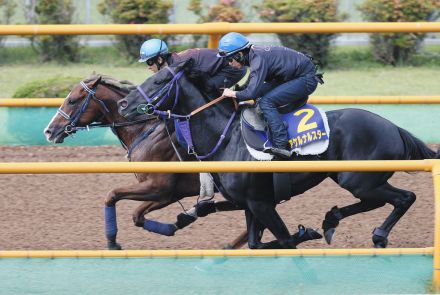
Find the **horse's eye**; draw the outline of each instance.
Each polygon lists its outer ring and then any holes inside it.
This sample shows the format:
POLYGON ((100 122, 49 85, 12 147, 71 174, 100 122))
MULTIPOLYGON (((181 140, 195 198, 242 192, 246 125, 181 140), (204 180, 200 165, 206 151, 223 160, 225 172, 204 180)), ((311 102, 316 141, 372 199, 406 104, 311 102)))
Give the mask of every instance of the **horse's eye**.
POLYGON ((76 102, 71 99, 69 99, 68 102, 69 105, 75 105, 76 102))

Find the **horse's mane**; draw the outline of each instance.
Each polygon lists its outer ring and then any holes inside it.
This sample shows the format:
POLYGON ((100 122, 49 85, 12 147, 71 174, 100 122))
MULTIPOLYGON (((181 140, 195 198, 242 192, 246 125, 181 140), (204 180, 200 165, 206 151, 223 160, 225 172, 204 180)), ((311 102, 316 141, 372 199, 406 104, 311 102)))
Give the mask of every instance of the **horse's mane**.
POLYGON ((136 85, 133 83, 127 80, 118 80, 108 75, 100 74, 92 74, 90 77, 83 81, 86 83, 97 80, 97 79, 101 77, 101 84, 104 84, 117 90, 127 94, 131 91, 135 89, 136 89, 136 85))

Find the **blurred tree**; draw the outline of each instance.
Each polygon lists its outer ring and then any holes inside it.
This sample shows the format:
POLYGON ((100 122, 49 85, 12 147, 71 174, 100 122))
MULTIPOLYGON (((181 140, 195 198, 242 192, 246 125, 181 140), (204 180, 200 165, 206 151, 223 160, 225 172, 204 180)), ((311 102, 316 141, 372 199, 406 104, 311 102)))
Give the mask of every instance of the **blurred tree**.
MULTIPOLYGON (((15 11, 16 5, 13 0, 0 0, 0 24, 9 24, 12 16, 14 15, 15 11)), ((5 37, 0 37, 0 46, 2 46, 5 37)))
MULTIPOLYGON (((262 20, 270 22, 339 22, 345 19, 347 15, 338 15, 337 9, 339 0, 263 0, 261 4, 253 6, 257 9, 262 20)), ((323 65, 326 65, 328 60, 330 41, 336 37, 336 34, 308 34, 277 34, 282 44, 287 47, 312 55, 318 61, 323 65)))
MULTIPOLYGON (((427 21, 433 21, 437 19, 439 15, 440 4, 440 0, 426 0, 422 1, 416 0, 366 0, 358 9, 360 10, 364 19, 368 21, 379 22, 404 22, 427 21)), ((420 46, 426 35, 418 33, 387 33, 385 34, 371 34, 370 41, 373 46, 374 55, 377 60, 385 64, 394 65, 409 63, 420 46)))
MULTIPOLYGON (((121 24, 164 24, 168 23, 168 18, 171 12, 173 5, 171 1, 167 0, 103 0, 98 4, 98 9, 101 14, 111 19, 112 23, 121 24)), ((139 55, 139 51, 140 47, 145 40, 155 37, 159 38, 162 36, 142 35, 116 35, 118 50, 127 58, 131 60, 137 59, 139 55)), ((165 41, 169 41, 172 38, 168 35, 161 38, 165 41)))
MULTIPOLYGON (((49 61, 68 62, 74 62, 78 60, 79 54, 79 44, 77 36, 63 35, 40 35, 27 37, 31 40, 32 48, 39 54, 41 61, 45 62, 49 61)), ((74 12, 74 7, 71 0, 36 0, 34 1, 27 1, 25 8, 25 16, 29 22, 37 24, 71 24, 74 12)))
MULTIPOLYGON (((203 7, 201 0, 190 0, 189 4, 188 9, 198 16, 197 23, 214 22, 227 22, 236 23, 241 21, 244 19, 244 15, 240 9, 238 2, 234 0, 219 0, 218 3, 209 7, 203 7)), ((206 47, 207 37, 199 35, 193 35, 194 42, 194 46, 206 47)))

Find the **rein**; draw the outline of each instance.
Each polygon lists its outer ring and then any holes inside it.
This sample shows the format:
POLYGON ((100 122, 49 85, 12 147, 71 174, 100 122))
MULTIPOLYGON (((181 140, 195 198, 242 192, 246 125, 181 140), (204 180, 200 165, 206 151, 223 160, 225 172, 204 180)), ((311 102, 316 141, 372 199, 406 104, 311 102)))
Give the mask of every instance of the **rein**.
MULTIPOLYGON (((223 95, 201 106, 190 113, 190 116, 192 116, 215 104, 219 102, 225 98, 227 97, 223 95)), ((234 101, 234 106, 236 111, 238 110, 238 106, 236 100, 232 98, 233 103, 234 101)))
POLYGON ((231 115, 219 139, 213 149, 207 155, 200 156, 196 153, 192 138, 189 122, 191 117, 219 102, 226 98, 225 96, 221 96, 199 107, 191 112, 187 115, 182 115, 171 113, 177 104, 179 97, 179 86, 178 82, 182 76, 184 72, 183 70, 176 74, 171 68, 167 67, 165 68, 174 76, 165 86, 160 89, 153 95, 153 99, 148 96, 140 86, 137 86, 137 89, 142 96, 147 102, 147 104, 140 104, 137 108, 138 113, 145 113, 151 115, 157 115, 165 120, 174 119, 176 127, 180 128, 183 137, 188 147, 188 154, 193 155, 199 160, 202 160, 210 157, 217 152, 223 141, 237 113, 238 105, 235 99, 233 99, 235 110, 231 115), (157 109, 169 96, 173 85, 176 86, 176 92, 172 109, 171 110, 161 111, 157 109), (168 89, 167 95, 162 97, 157 104, 153 104, 154 101, 159 99, 159 97, 168 89))

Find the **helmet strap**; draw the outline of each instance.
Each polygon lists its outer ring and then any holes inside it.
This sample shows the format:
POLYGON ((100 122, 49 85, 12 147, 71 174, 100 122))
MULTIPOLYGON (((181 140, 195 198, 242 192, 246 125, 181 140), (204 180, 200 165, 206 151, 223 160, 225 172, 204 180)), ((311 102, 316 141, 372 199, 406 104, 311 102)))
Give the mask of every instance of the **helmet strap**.
POLYGON ((155 59, 155 63, 157 67, 158 70, 160 70, 164 63, 165 62, 163 57, 161 56, 161 52, 163 44, 163 41, 160 42, 160 47, 155 59), (162 62, 159 62, 159 56, 162 60, 162 62))
POLYGON ((165 63, 166 63, 166 59, 161 55, 160 55, 155 59, 155 63, 156 65, 158 70, 160 70, 165 63), (159 63, 159 59, 160 57, 161 61, 159 63))

